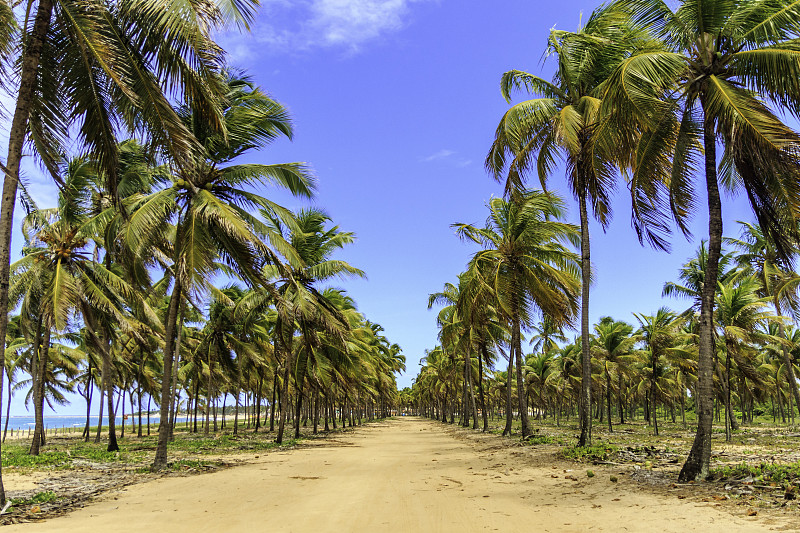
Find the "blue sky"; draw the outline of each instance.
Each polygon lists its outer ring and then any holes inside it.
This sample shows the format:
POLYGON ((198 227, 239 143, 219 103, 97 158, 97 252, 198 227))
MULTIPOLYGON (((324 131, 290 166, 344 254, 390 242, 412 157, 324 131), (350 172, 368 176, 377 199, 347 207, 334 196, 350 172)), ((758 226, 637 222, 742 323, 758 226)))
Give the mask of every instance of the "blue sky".
MULTIPOLYGON (((436 345, 435 311, 426 310, 426 298, 460 273, 476 247, 460 242, 449 225, 456 222, 482 224, 486 217, 485 202, 503 192, 482 167, 498 121, 508 106, 499 93, 500 76, 509 69, 521 69, 550 78, 551 65, 541 60, 550 28, 575 30, 598 4, 568 0, 558 2, 459 0, 265 0, 250 33, 225 33, 218 40, 230 54, 230 65, 248 71, 256 83, 291 110, 297 131, 293 142, 281 141, 247 160, 265 162, 305 161, 311 164, 320 182, 314 205, 325 209, 342 230, 355 232, 359 240, 338 256, 365 271, 369 279, 341 282, 368 318, 384 326, 388 338, 403 347, 408 369, 398 385, 409 386, 425 350, 436 345)), ((614 199, 615 217, 605 235, 595 223, 591 229, 596 282, 591 293, 591 320, 607 315, 636 323, 630 312, 651 313, 664 304, 683 310, 688 303, 661 300, 662 283, 673 278, 707 232, 705 215, 697 213, 694 241, 675 236, 672 255, 641 247, 630 227, 630 201, 623 186, 614 199)), ((29 166, 26 174, 31 190, 41 205, 53 205, 56 189, 38 170, 29 166)), ((726 235, 738 233, 734 220, 750 217, 744 198, 724 200, 726 235)), ((293 209, 307 205, 275 189, 267 195, 293 209)), ((575 201, 567 196, 571 221, 577 223, 575 201)), ((555 172, 550 184, 560 191, 563 172, 555 172)), ((81 413, 80 401, 63 411, 81 413)), ((15 234, 15 250, 22 240, 15 234)), ((19 404, 13 412, 26 413, 19 404)))
MULTIPOLYGON (((327 210, 343 229, 357 233, 358 241, 341 256, 367 272, 368 280, 343 283, 357 301, 362 312, 385 327, 387 336, 403 348, 409 369, 399 384, 409 386, 424 350, 436 344, 435 312, 426 310, 426 297, 461 272, 476 247, 458 241, 449 225, 455 222, 484 223, 487 201, 503 191, 486 173, 482 165, 500 117, 508 107, 499 92, 500 76, 509 69, 520 69, 550 77, 552 64, 541 62, 550 28, 575 30, 598 4, 571 0, 557 2, 456 0, 314 0, 294 2, 275 0, 266 2, 251 34, 227 34, 220 39, 235 65, 246 68, 265 89, 291 109, 297 125, 294 143, 279 143, 260 155, 272 161, 301 160, 311 162, 321 182, 315 203, 327 210)), ((678 268, 698 244, 676 237, 672 255, 640 247, 630 226, 630 200, 621 190, 615 200, 615 217, 606 235, 595 224, 592 228, 593 263, 598 275, 590 298, 592 321, 604 315, 634 322, 631 311, 650 313, 665 303, 659 298, 664 281, 674 279, 678 268)), ((736 202, 726 202, 727 228, 733 230, 732 220, 748 215, 736 202)), ((704 235, 705 218, 698 213, 696 237, 704 235)), ((569 197, 570 220, 577 223, 577 208, 569 197)), ((556 172, 551 183, 559 190, 563 174, 556 172)), ((679 309, 683 302, 665 302, 679 309)))

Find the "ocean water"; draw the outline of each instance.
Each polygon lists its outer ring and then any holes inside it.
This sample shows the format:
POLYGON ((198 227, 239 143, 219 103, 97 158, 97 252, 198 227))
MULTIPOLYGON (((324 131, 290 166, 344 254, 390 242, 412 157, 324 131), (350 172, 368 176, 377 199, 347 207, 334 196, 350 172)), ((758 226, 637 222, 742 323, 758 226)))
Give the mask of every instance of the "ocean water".
MULTIPOLYGON (((45 414, 44 421, 46 428, 70 428, 72 427, 81 429, 85 426, 86 416, 56 415, 49 415, 45 414)), ((8 419, 8 425, 9 429, 20 430, 33 429, 35 425, 35 420, 33 416, 10 416, 8 419)), ((150 414, 150 418, 151 426, 159 422, 159 415, 150 414)), ((90 416, 90 426, 98 426, 98 420, 97 416, 90 416)), ((0 421, 0 431, 2 431, 6 421, 4 416, 0 421)), ((116 426, 119 427, 123 421, 121 417, 116 417, 116 426)), ((145 426, 147 422, 146 414, 142 414, 142 422, 145 426)), ((130 426, 132 422, 129 415, 127 420, 125 420, 126 425, 130 426)), ((178 422, 185 422, 186 417, 178 417, 178 422)), ((103 422, 104 427, 108 424, 106 416, 103 422)), ((135 421, 138 425, 138 414, 135 421)))

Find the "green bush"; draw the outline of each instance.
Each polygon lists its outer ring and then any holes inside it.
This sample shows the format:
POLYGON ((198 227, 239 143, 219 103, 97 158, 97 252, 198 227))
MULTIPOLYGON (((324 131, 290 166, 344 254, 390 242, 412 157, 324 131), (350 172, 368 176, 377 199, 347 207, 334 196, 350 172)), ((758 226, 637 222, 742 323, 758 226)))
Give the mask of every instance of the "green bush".
POLYGON ((605 461, 617 453, 618 449, 615 445, 608 443, 598 443, 594 445, 585 447, 580 446, 576 446, 565 448, 562 452, 563 456, 568 459, 578 461, 605 461))

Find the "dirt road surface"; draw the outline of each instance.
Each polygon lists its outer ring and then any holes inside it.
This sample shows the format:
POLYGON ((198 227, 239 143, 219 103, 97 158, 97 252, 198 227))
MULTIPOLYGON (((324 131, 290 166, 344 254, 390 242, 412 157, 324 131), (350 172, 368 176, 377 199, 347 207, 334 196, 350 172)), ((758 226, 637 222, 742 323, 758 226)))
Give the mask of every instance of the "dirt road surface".
POLYGON ((129 531, 148 532, 220 532, 224 531, 305 532, 540 532, 757 532, 784 529, 759 517, 735 516, 708 504, 651 493, 625 478, 614 484, 606 474, 588 478, 584 468, 567 473, 546 463, 521 465, 513 448, 491 449, 455 437, 438 423, 414 418, 402 418, 364 427, 356 432, 328 438, 324 445, 262 455, 253 463, 205 475, 181 478, 166 478, 129 487, 66 516, 42 522, 3 527, 3 533, 129 531))

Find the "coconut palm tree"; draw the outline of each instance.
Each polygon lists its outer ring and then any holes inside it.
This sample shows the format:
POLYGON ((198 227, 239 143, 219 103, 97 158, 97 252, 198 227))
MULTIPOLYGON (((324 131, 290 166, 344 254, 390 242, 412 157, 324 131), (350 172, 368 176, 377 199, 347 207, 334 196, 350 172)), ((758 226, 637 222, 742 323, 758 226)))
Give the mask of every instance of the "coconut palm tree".
POLYGON ((767 309, 771 298, 760 298, 757 293, 760 286, 759 280, 752 278, 744 278, 738 282, 730 281, 725 284, 720 284, 717 297, 717 308, 715 316, 720 338, 724 345, 725 359, 723 389, 726 412, 726 440, 730 442, 732 425, 735 421, 731 404, 731 365, 734 360, 740 374, 758 385, 763 387, 763 380, 753 363, 745 357, 744 351, 757 342, 774 342, 778 339, 764 334, 760 329, 764 329, 768 323, 776 318, 767 309))
POLYGON ((676 344, 680 326, 684 319, 680 316, 665 307, 658 309, 655 314, 650 316, 634 313, 640 324, 640 330, 639 334, 646 347, 646 353, 648 360, 646 364, 649 365, 650 383, 649 391, 650 411, 654 435, 658 435, 657 401, 659 396, 659 379, 665 375, 662 362, 667 353, 676 344))
POLYGON ((651 49, 657 46, 646 34, 632 27, 619 10, 601 8, 592 13, 585 25, 576 32, 552 30, 549 37, 546 57, 555 57, 556 72, 552 83, 527 72, 515 70, 504 73, 501 83, 501 93, 509 102, 513 90, 522 88, 537 97, 517 104, 506 112, 498 127, 485 165, 497 180, 506 175, 506 194, 512 194, 524 181, 526 174, 536 171, 545 191, 547 179, 555 169, 557 156, 563 155, 567 165, 566 182, 578 203, 580 220, 582 276, 581 305, 581 331, 583 362, 580 446, 591 445, 591 381, 589 295, 591 278, 588 209, 589 203, 596 218, 605 229, 611 217, 610 195, 614 185, 617 166, 627 159, 627 140, 605 125, 607 121, 603 108, 603 84, 619 63, 640 49, 651 49))
MULTIPOLYGON (((737 239, 729 238, 725 241, 740 250, 736 259, 740 266, 749 269, 760 283, 758 294, 763 297, 769 297, 777 315, 782 317, 784 309, 796 317, 800 308, 799 292, 800 278, 797 273, 787 268, 778 255, 773 244, 765 235, 758 225, 741 221, 741 237, 737 239)), ((787 374, 786 379, 798 410, 800 410, 800 395, 791 362, 788 347, 784 346, 782 352, 784 359, 784 367, 787 374)), ((783 321, 778 321, 778 337, 785 338, 785 327, 783 321)))
POLYGON ((268 242, 284 255, 297 256, 290 246, 270 228, 249 212, 246 208, 259 208, 275 214, 288 216, 286 209, 251 191, 251 187, 275 184, 286 188, 296 195, 311 196, 314 181, 303 164, 236 164, 235 159, 251 150, 268 145, 281 136, 292 138, 292 126, 286 110, 245 77, 228 73, 224 79, 227 90, 222 117, 227 135, 208 127, 200 110, 188 105, 178 111, 184 123, 204 148, 178 168, 173 186, 145 195, 134 196, 129 206, 131 213, 123 236, 131 249, 147 253, 155 243, 173 238, 171 264, 172 289, 165 325, 165 339, 159 442, 152 468, 159 469, 165 467, 173 364, 181 303, 192 292, 206 289, 210 275, 223 265, 226 271, 256 284, 267 283, 260 273, 264 262, 281 263, 275 251, 263 242, 268 242))
POLYGON ((634 345, 642 339, 637 335, 633 335, 633 326, 621 321, 616 321, 609 317, 601 317, 599 323, 595 325, 595 342, 592 348, 592 353, 599 360, 605 380, 607 417, 608 421, 609 432, 613 432, 611 412, 612 382, 612 374, 616 374, 618 386, 619 409, 620 423, 624 423, 624 416, 622 406, 624 372, 630 361, 634 345))
POLYGON ((559 324, 568 324, 577 311, 577 295, 579 264, 577 256, 566 248, 567 242, 577 246, 578 228, 559 221, 563 216, 563 202, 558 197, 538 191, 520 192, 516 200, 492 199, 488 205, 490 214, 483 229, 466 224, 454 224, 459 236, 481 245, 484 249, 476 253, 471 260, 471 276, 481 276, 482 282, 492 289, 511 331, 511 345, 510 360, 516 360, 518 397, 523 439, 530 434, 525 397, 521 340, 523 327, 527 327, 536 312, 548 315, 559 324))
POLYGON ((683 232, 688 234, 687 218, 695 206, 692 178, 695 169, 704 168, 704 179, 700 182, 708 197, 709 229, 708 257, 701 299, 697 398, 698 426, 694 444, 679 476, 682 481, 706 477, 710 462, 713 388, 714 330, 713 309, 723 231, 719 189, 720 181, 732 190, 743 188, 762 229, 785 260, 790 254, 790 240, 797 237, 797 225, 781 223, 795 218, 800 199, 798 172, 800 137, 772 111, 775 107, 796 113, 800 106, 797 75, 800 70, 800 59, 794 39, 800 18, 800 6, 788 0, 768 1, 683 0, 674 11, 665 0, 620 0, 616 5, 630 12, 634 21, 663 39, 668 49, 641 52, 622 62, 609 81, 604 102, 615 110, 620 123, 647 124, 632 165, 631 188, 637 227, 647 236, 666 229, 666 217, 669 212, 683 232), (717 144, 722 144, 721 164, 718 170, 717 144))

